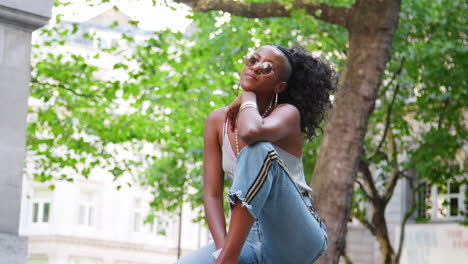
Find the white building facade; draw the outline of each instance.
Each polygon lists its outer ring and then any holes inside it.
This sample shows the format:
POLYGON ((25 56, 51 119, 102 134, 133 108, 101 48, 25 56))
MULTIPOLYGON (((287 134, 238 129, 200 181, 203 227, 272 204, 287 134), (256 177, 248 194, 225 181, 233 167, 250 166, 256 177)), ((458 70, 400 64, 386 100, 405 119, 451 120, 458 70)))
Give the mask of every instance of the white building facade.
POLYGON ((200 225, 191 221, 195 217, 187 205, 183 210, 182 226, 177 214, 162 213, 157 215, 153 224, 144 224, 144 218, 151 213, 149 206, 150 198, 149 193, 137 187, 123 187, 117 191, 117 185, 109 177, 99 177, 100 179, 85 179, 74 182, 59 181, 53 182, 55 187, 53 191, 49 189, 50 183, 39 183, 25 177, 23 187, 23 199, 21 215, 20 234, 29 237, 28 253, 29 263, 66 264, 141 264, 172 263, 176 261, 178 255, 179 233, 181 231, 180 251, 182 255, 207 243, 209 236, 208 231, 200 225))
MULTIPOLYGON (((468 259, 468 227, 461 224, 462 221, 467 221, 468 203, 468 184, 450 182, 445 186, 434 186, 425 190, 425 206, 419 206, 417 212, 407 221, 402 254, 399 263, 406 264, 464 264, 468 259), (417 223, 416 217, 425 217, 431 219, 426 223, 417 223)), ((352 262, 362 264, 370 264, 381 263, 381 256, 380 249, 375 237, 361 224, 356 219, 348 223, 348 230, 346 244, 346 251, 352 262)), ((406 179, 400 179, 395 189, 394 194, 387 207, 386 214, 387 226, 393 249, 398 250, 401 226, 402 221, 406 212, 410 208, 412 194, 406 179)), ((459 161, 464 163, 465 173, 462 177, 468 180, 466 152, 465 148, 460 154, 459 161)), ((344 258, 339 262, 344 264, 344 258)))
MULTIPOLYGON (((19 234, 29 238, 28 251, 28 263, 33 264, 157 264, 174 263, 179 255, 183 255, 208 243, 210 237, 207 229, 202 224, 192 222, 197 216, 188 204, 183 206, 181 220, 178 212, 152 212, 149 204, 152 199, 150 191, 136 184, 128 185, 129 179, 116 181, 104 169, 100 171, 93 171, 88 179, 76 174, 73 182, 62 180, 41 183, 34 180, 28 170, 23 178, 21 215, 19 234), (154 215, 154 223, 144 223, 149 214, 154 215)), ((141 41, 149 38, 152 33, 128 26, 130 18, 118 10, 111 9, 79 25, 77 31, 64 45, 45 47, 41 51, 61 53, 65 54, 69 52, 92 56, 102 48, 109 48, 120 41, 122 33, 130 31, 135 41, 141 41), (82 37, 84 33, 95 36, 94 40, 82 37), (109 27, 114 21, 118 21, 118 25, 109 27)), ((112 68, 115 63, 126 63, 121 57, 106 53, 102 53, 97 63, 100 69, 97 78, 119 78, 119 71, 112 68)), ((157 148, 149 144, 152 152, 157 152, 157 148)), ((64 22, 65 27, 71 27, 73 23, 64 22)), ((39 104, 41 102, 30 101, 30 105, 39 104)))

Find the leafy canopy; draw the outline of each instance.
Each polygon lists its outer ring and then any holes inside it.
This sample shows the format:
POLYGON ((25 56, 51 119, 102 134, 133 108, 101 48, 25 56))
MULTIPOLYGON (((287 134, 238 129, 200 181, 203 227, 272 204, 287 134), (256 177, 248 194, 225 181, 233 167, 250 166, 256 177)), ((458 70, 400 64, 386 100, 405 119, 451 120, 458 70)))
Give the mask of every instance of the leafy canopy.
MULTIPOLYGON (((99 168, 104 168, 117 179, 131 173, 134 181, 149 187, 154 195, 151 205, 156 210, 163 209, 174 210, 184 201, 190 201, 195 208, 202 203, 202 190, 203 128, 206 117, 214 109, 228 105, 235 97, 237 84, 244 54, 248 51, 270 42, 287 46, 299 44, 326 57, 340 70, 344 65, 347 49, 347 33, 343 28, 316 20, 301 10, 295 10, 289 18, 248 19, 216 11, 190 14, 193 23, 185 33, 168 30, 154 32, 143 42, 136 40, 127 27, 119 39, 126 44, 97 49, 91 54, 81 54, 73 50, 61 54, 52 49, 67 45, 67 40, 78 34, 85 40, 103 42, 101 38, 90 32, 81 33, 76 23, 67 28, 58 24, 39 30, 47 40, 35 46, 31 88, 31 100, 37 103, 30 107, 27 146, 34 178, 39 181, 62 179, 73 181, 76 174, 87 177, 99 168), (113 71, 121 74, 120 78, 103 78, 98 61, 114 55, 121 59, 112 66, 113 71), (153 148, 148 151, 148 144, 153 148)), ((427 1, 404 1, 400 26, 395 38, 393 57, 387 69, 383 88, 370 121, 365 146, 366 152, 373 153, 385 127, 387 108, 392 104, 391 128, 398 143, 399 155, 406 155, 400 164, 404 168, 416 168, 419 174, 435 181, 444 181, 459 173, 448 165, 459 148, 466 143, 466 126, 463 122, 463 107, 466 103, 466 82, 464 78, 466 46, 466 36, 463 32, 464 17, 456 13, 463 9, 461 1, 432 1, 428 6, 427 1), (393 103, 392 98, 397 85, 399 90, 393 103), (416 131, 414 121, 423 129, 416 131), (402 64, 403 71, 397 73, 402 64)), ((306 146, 304 157, 306 175, 311 176, 320 137, 306 146)), ((371 159, 384 173, 390 167, 379 154, 371 159)), ((353 1, 335 1, 326 1, 338 5, 350 5, 353 1)), ((68 5, 63 1, 55 0, 55 5, 68 5)), ((152 1, 157 5, 164 4, 160 1, 152 1)), ((386 151, 388 147, 385 143, 382 150, 386 151)), ((108 27, 120 27, 115 23, 108 27)), ((61 15, 55 19, 60 23, 61 15)), ((169 4, 176 9, 179 5, 169 4)))

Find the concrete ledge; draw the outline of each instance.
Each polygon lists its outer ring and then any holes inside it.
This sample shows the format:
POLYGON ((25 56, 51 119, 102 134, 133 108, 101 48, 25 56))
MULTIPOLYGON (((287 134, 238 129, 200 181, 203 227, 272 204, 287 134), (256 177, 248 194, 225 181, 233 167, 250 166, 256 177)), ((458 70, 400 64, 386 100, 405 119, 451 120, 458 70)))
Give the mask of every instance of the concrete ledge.
POLYGON ((32 31, 44 25, 49 21, 50 17, 27 12, 22 10, 11 8, 0 4, 0 23, 8 24, 22 28, 27 30, 32 31))
POLYGON ((0 233, 0 264, 27 264, 27 254, 28 238, 10 234, 0 233))

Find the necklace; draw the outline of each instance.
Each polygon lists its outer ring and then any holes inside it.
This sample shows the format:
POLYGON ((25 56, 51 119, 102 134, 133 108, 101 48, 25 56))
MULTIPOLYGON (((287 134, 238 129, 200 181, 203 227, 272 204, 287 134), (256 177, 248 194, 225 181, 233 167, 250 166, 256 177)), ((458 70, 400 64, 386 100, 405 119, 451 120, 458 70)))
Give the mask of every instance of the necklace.
MULTIPOLYGON (((237 150, 236 156, 238 156, 239 152, 239 140, 238 136, 237 123, 236 126, 235 132, 236 140, 236 152, 237 150)), ((261 116, 263 120, 263 118, 264 118, 271 108, 272 104, 272 102, 270 102, 269 106, 267 108, 261 116)), ((276 105, 275 106, 276 108, 276 105)))

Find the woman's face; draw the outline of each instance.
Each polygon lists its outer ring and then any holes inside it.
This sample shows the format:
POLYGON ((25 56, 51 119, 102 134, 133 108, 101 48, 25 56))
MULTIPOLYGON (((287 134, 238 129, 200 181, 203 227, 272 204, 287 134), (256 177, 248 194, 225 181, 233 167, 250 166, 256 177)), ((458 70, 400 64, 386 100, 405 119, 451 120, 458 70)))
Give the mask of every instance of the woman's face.
POLYGON ((287 58, 279 50, 272 46, 263 46, 257 50, 252 54, 247 55, 245 59, 245 64, 241 74, 240 83, 243 90, 255 92, 258 96, 263 94, 268 95, 281 92, 284 88, 286 84, 284 78, 287 62, 288 64, 287 58))

